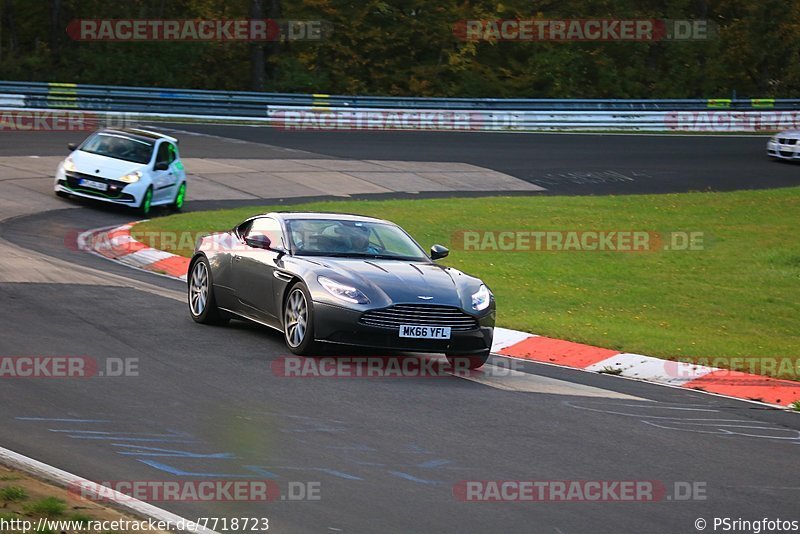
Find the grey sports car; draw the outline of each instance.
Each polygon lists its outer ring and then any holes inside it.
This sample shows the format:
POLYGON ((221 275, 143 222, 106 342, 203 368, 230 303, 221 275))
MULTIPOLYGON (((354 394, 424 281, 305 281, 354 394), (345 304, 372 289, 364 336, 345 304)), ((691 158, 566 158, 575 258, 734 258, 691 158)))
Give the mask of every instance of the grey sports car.
POLYGON ((323 213, 275 212, 249 218, 228 232, 206 235, 199 240, 188 270, 188 298, 190 314, 199 323, 225 324, 231 317, 249 320, 283 331, 288 350, 296 354, 313 354, 318 342, 404 351, 444 353, 452 365, 474 369, 484 364, 491 350, 495 320, 495 302, 492 293, 481 280, 433 262, 448 255, 449 251, 441 245, 433 245, 429 256, 402 228, 388 221, 363 216, 323 213))

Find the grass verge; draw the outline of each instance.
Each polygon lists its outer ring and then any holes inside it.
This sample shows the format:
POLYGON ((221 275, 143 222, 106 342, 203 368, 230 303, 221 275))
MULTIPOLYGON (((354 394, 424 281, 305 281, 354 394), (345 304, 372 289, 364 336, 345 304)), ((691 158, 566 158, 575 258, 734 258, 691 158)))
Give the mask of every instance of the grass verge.
MULTIPOLYGON (((32 528, 27 532, 45 534, 55 534, 64 530, 55 530, 56 525, 43 523, 38 531, 40 518, 52 521, 70 522, 71 528, 76 530, 78 524, 86 526, 105 521, 108 526, 116 522, 132 527, 128 530, 104 531, 96 531, 96 534, 129 534, 147 532, 158 534, 167 534, 163 531, 147 530, 147 522, 138 526, 121 521, 134 522, 141 521, 96 502, 84 499, 69 492, 65 489, 48 484, 19 471, 0 465, 0 521, 7 525, 11 525, 11 530, 0 530, 0 532, 16 532, 23 533, 22 526, 23 522, 28 521, 32 523, 32 528)), ((60 527, 69 527, 64 522, 60 527)))
MULTIPOLYGON (((796 229, 800 213, 800 188, 753 191, 590 197, 504 197, 373 201, 332 201, 295 205, 291 209, 358 213, 385 218, 400 224, 426 248, 437 242, 453 249, 444 263, 485 279, 498 299, 498 325, 608 348, 674 359, 705 358, 704 363, 798 380, 800 356, 800 235, 796 229), (645 252, 589 251, 458 251, 458 230, 495 231, 650 231, 666 236, 670 232, 701 232, 702 250, 656 250, 645 252), (771 372, 759 358, 783 359, 771 372)), ((195 233, 229 229, 249 215, 287 207, 267 206, 181 214, 157 218, 137 226, 135 234, 152 245, 189 257, 195 233)))

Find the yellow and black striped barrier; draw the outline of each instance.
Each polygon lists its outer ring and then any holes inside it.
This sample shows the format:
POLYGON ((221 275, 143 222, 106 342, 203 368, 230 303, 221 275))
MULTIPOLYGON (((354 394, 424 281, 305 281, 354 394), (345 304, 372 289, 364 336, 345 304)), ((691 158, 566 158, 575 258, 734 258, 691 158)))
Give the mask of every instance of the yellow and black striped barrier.
POLYGON ((312 107, 317 108, 324 110, 329 110, 330 108, 329 94, 312 94, 312 107))
POLYGON ((77 109, 77 84, 71 83, 49 83, 47 99, 48 107, 55 108, 64 108, 77 109))
POLYGON ((723 109, 727 109, 731 108, 732 103, 732 99, 707 99, 707 108, 723 109))
POLYGON ((751 101, 751 106, 754 108, 760 108, 758 109, 767 108, 774 108, 775 104, 775 99, 767 98, 757 99, 759 98, 752 98, 751 101))

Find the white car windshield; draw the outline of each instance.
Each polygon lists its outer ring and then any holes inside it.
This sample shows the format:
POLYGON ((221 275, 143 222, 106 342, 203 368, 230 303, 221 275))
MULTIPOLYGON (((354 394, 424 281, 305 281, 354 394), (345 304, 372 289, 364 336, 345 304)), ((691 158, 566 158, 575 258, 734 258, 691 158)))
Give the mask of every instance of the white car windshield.
POLYGON ((118 134, 104 133, 97 133, 85 141, 79 148, 81 151, 117 159, 143 164, 149 162, 153 151, 154 143, 148 141, 122 135, 118 134))
POLYGON ((427 258, 423 250, 401 228, 390 224, 366 221, 352 221, 332 219, 291 219, 286 224, 293 249, 298 256, 366 257, 384 259, 413 260, 423 260, 427 258))

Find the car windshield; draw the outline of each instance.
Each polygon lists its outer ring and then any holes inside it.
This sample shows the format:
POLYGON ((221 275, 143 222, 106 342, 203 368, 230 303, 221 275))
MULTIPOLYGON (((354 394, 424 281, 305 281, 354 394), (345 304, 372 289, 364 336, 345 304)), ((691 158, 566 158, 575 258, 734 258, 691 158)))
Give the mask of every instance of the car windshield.
POLYGON ((366 257, 379 259, 422 260, 427 258, 424 252, 409 235, 396 225, 367 221, 354 221, 331 219, 294 219, 286 221, 287 228, 292 247, 299 256, 366 257))
POLYGON ((143 164, 149 162, 153 151, 154 143, 149 141, 134 138, 119 134, 103 133, 98 133, 85 141, 78 149, 82 151, 108 157, 143 164))

